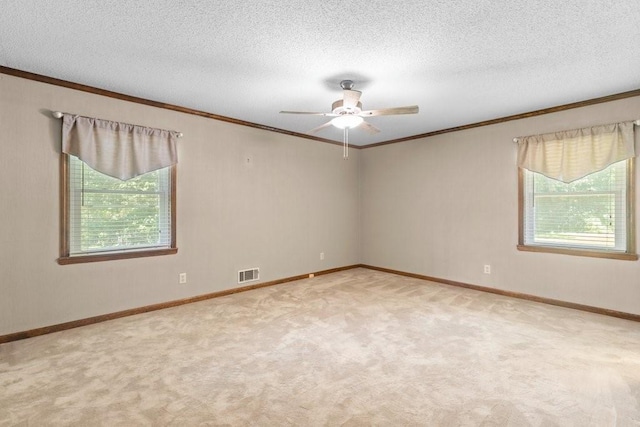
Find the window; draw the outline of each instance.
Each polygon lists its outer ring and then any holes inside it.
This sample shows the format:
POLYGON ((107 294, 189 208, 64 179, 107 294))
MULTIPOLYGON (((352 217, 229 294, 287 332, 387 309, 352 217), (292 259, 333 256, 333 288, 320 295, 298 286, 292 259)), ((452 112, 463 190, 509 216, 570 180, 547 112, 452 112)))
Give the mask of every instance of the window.
POLYGON ((592 173, 569 183, 565 183, 525 169, 520 168, 520 236, 518 248, 522 250, 539 251, 636 260, 632 219, 633 217, 633 159, 617 162, 600 171, 592 173))
POLYGON ((178 132, 64 113, 55 113, 55 117, 62 118, 61 195, 61 242, 59 264, 66 264, 171 254, 176 253, 176 168, 177 160, 176 140, 182 135, 178 132))
POLYGON ((114 178, 94 170, 75 156, 63 154, 62 176, 63 188, 63 226, 60 263, 65 264, 177 253, 175 242, 175 165, 149 172, 125 181, 114 178))

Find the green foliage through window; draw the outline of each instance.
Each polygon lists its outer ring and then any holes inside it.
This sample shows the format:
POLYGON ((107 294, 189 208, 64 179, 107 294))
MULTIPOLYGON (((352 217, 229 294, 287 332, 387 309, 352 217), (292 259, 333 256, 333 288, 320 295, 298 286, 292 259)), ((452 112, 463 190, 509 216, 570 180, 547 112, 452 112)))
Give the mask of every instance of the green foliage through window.
POLYGON ((76 254, 149 248, 168 247, 171 241, 170 230, 170 180, 169 168, 154 171, 126 181, 110 177, 92 169, 75 157, 71 156, 69 163, 71 220, 70 253, 76 254))
POLYGON ((619 250, 626 250, 626 189, 627 161, 622 161, 571 183, 565 183, 525 170, 525 244, 573 247, 590 249, 619 250))

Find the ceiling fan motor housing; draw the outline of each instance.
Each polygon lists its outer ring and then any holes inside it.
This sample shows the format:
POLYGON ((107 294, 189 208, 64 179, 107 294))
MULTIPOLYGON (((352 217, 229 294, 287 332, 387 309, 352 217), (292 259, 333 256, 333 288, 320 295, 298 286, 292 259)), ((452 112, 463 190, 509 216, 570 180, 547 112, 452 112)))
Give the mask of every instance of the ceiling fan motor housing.
POLYGON ((341 99, 336 101, 332 104, 332 111, 334 114, 338 114, 342 115, 347 114, 359 114, 362 110, 362 103, 358 102, 355 106, 344 106, 344 101, 345 100, 341 99))

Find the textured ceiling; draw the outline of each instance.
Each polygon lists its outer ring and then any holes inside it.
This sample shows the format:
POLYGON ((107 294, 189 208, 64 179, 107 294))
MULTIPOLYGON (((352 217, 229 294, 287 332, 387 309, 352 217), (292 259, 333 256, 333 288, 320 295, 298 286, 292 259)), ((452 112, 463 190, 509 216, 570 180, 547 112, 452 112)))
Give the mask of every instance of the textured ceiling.
MULTIPOLYGON (((382 131, 373 136, 357 129, 350 133, 350 143, 365 145, 632 90, 640 88, 640 6, 636 0, 440 0, 398 1, 386 0, 318 1, 306 0, 260 1, 252 0, 112 1, 76 0, 56 1, 0 0, 0 65, 281 129, 303 133, 327 121, 325 117, 278 114, 279 110, 330 111, 332 102, 341 98, 340 79, 354 79, 365 110, 418 104, 421 112, 416 115, 375 117, 366 119, 382 131)), ((329 126, 319 136, 341 142, 342 131, 329 126)))

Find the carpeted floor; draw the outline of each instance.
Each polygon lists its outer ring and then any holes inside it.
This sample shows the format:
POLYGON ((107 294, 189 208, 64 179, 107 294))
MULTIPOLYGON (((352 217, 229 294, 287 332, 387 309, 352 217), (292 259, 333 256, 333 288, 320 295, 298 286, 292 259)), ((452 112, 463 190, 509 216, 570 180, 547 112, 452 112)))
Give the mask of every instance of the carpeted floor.
POLYGON ((135 426, 148 425, 364 426, 368 425, 485 426, 640 426, 640 323, 529 302, 363 269, 355 269, 1 345, 0 346, 0 426, 23 425, 135 426))

